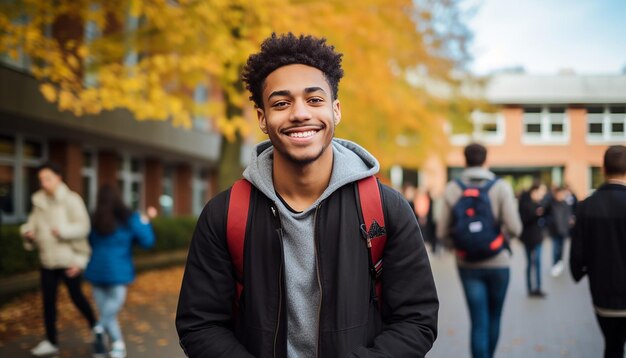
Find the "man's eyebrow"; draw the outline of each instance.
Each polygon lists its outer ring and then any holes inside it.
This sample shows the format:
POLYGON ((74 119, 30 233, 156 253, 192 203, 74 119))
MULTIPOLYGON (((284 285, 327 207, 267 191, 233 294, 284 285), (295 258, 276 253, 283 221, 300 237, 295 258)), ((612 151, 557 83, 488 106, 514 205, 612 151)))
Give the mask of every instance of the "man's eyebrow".
POLYGON ((308 94, 319 91, 323 92, 325 94, 327 93, 320 87, 308 87, 306 88, 305 88, 304 92, 308 94))
POLYGON ((280 90, 272 92, 268 97, 268 101, 269 100, 273 97, 280 96, 290 96, 291 94, 291 92, 287 90, 280 90))

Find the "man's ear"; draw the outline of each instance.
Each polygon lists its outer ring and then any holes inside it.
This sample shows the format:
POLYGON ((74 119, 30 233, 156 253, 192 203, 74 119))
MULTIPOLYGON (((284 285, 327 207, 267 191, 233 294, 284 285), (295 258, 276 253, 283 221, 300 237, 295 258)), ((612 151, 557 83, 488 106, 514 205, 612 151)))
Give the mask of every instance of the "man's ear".
POLYGON ((263 109, 256 107, 257 118, 259 123, 259 127, 263 133, 268 134, 266 120, 265 114, 263 109))
POLYGON ((335 125, 339 124, 339 123, 341 120, 341 111, 340 104, 339 100, 335 100, 333 103, 334 122, 335 125))

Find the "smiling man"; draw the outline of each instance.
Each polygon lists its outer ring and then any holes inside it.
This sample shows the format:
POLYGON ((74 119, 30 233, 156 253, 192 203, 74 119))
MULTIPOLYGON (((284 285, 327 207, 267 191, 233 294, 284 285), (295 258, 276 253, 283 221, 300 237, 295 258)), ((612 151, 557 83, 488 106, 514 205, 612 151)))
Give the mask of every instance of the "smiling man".
POLYGON ((255 147, 252 160, 243 176, 251 185, 250 200, 242 205, 249 208, 242 255, 243 269, 240 275, 227 237, 229 210, 233 188, 218 195, 207 204, 198 221, 190 248, 179 301, 176 323, 181 345, 188 357, 422 357, 429 351, 436 337, 438 301, 429 262, 415 216, 403 196, 384 185, 379 186, 385 225, 377 229, 386 232, 380 294, 376 293, 369 250, 361 228, 361 206, 356 183, 379 172, 379 164, 375 158, 355 143, 334 138, 334 129, 341 119, 338 85, 343 73, 340 54, 323 39, 289 34, 267 38, 258 53, 250 56, 242 75, 256 108, 260 128, 270 138, 255 147))

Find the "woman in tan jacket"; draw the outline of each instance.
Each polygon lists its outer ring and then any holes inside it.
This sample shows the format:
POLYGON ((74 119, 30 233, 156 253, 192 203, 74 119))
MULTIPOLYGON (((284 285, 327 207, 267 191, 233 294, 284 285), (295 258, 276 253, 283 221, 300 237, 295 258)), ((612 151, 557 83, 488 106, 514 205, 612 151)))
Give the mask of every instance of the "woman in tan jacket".
POLYGON ((52 163, 46 163, 39 167, 37 172, 41 187, 32 197, 32 210, 26 223, 20 227, 25 249, 29 250, 38 249, 41 266, 41 280, 46 338, 30 351, 35 356, 44 356, 58 353, 56 322, 56 305, 58 284, 60 280, 64 282, 70 294, 72 301, 89 323, 90 328, 94 328, 96 320, 92 309, 81 289, 82 277, 81 273, 85 268, 90 256, 90 249, 87 238, 90 228, 90 220, 82 198, 76 193, 70 190, 62 180, 58 166, 52 163))

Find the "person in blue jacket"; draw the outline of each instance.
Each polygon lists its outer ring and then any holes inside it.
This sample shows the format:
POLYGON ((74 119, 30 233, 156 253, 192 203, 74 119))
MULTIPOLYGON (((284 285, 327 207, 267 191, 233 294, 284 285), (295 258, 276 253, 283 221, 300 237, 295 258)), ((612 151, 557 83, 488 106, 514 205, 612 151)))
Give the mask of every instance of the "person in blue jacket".
POLYGON ((106 347, 104 343, 104 332, 108 334, 112 343, 109 358, 126 358, 126 349, 118 321, 117 316, 124 303, 127 291, 127 286, 135 279, 135 272, 132 260, 132 248, 135 243, 146 249, 154 246, 155 236, 149 220, 157 216, 155 207, 149 207, 145 215, 134 212, 124 205, 118 192, 114 187, 106 185, 101 187, 98 193, 96 209, 92 221, 92 229, 89 235, 89 241, 92 248, 92 255, 85 272, 85 278, 92 283, 92 289, 95 301, 100 315, 100 319, 95 326, 94 331, 96 338, 94 345, 94 356, 106 356, 106 347))

